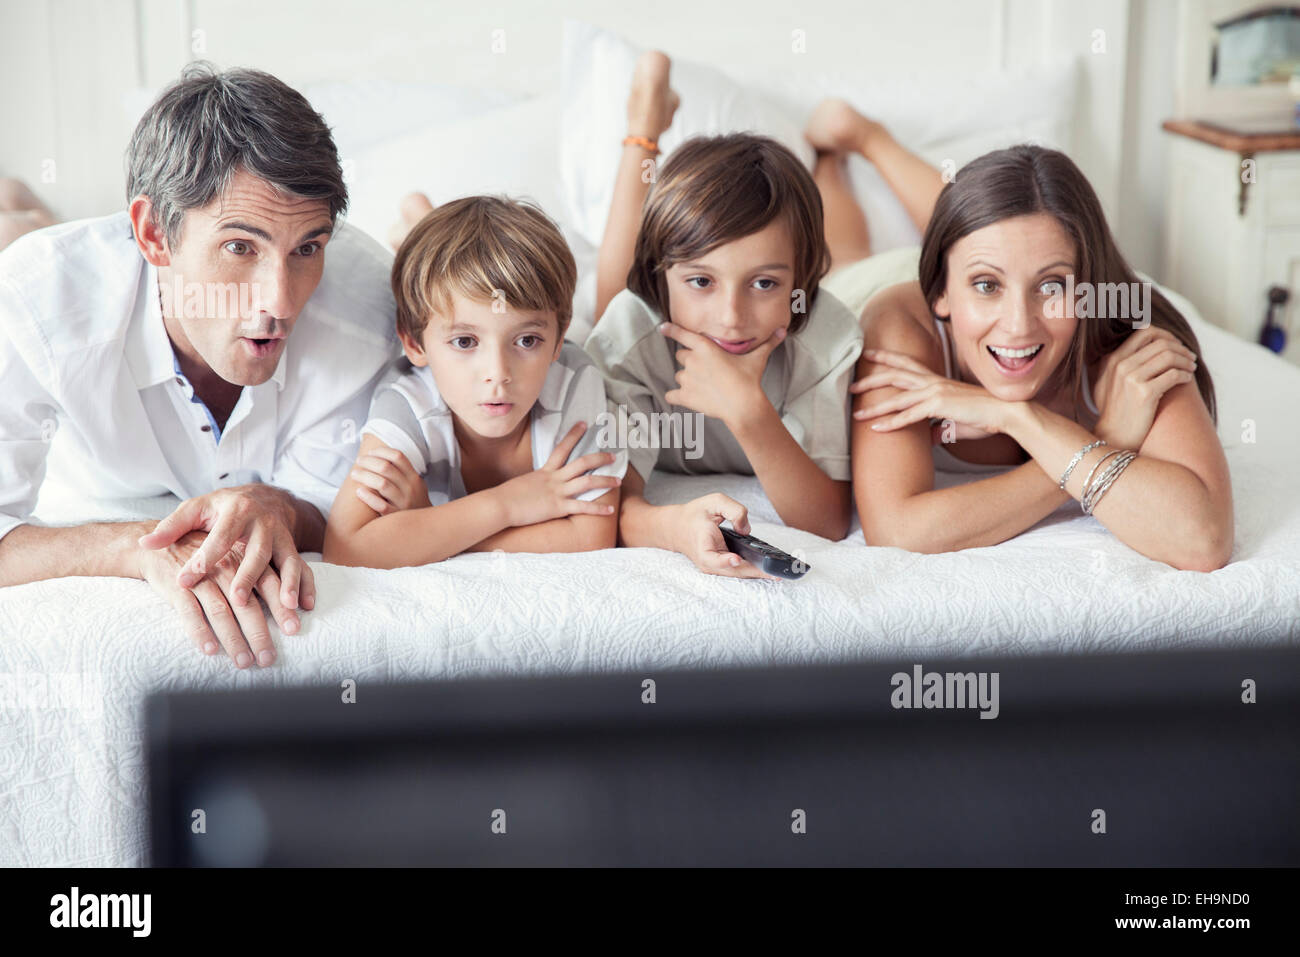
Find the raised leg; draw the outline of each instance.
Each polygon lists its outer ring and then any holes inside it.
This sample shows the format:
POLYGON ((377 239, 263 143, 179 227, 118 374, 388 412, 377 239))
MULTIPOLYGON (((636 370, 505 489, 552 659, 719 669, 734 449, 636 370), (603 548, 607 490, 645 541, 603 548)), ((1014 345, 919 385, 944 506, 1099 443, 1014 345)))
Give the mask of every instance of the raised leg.
MULTIPOLYGON (((624 144, 616 176, 612 203, 598 254, 596 309, 594 321, 598 322, 609 302, 626 286, 627 276, 632 264, 643 205, 652 183, 646 162, 655 160, 655 154, 639 144, 624 144)), ((628 134, 655 142, 669 127, 680 100, 669 85, 670 59, 660 51, 648 51, 639 58, 635 68, 627 106, 628 134)))
POLYGON ((822 198, 825 236, 830 253, 832 273, 847 264, 867 258, 871 252, 868 224, 864 214, 853 193, 848 179, 846 154, 825 152, 818 153, 813 175, 822 198))
POLYGON ((388 236, 389 243, 395 252, 399 249, 406 236, 415 225, 429 212, 434 208, 427 195, 417 192, 409 194, 402 199, 399 206, 399 220, 390 229, 388 236))
MULTIPOLYGON (((938 170, 899 144, 884 126, 862 115, 844 100, 832 98, 823 101, 813 111, 804 130, 805 137, 818 151, 821 166, 821 154, 838 154, 842 160, 847 153, 857 153, 874 164, 887 184, 899 199, 919 231, 924 232, 944 183, 938 170)), ((834 181, 828 180, 832 188, 830 197, 823 190, 823 198, 827 205, 827 223, 831 222, 830 202, 840 202, 841 196, 834 181)), ((859 208, 856 213, 844 213, 836 223, 850 223, 862 213, 859 208)), ((856 201, 849 192, 843 196, 856 208, 856 201)), ((844 234, 850 239, 857 234, 854 227, 844 234)), ((828 226, 828 244, 831 239, 828 226)))
POLYGON ((55 224, 58 220, 48 208, 20 180, 5 177, 0 179, 0 250, 4 248, 21 236, 29 232, 55 224))

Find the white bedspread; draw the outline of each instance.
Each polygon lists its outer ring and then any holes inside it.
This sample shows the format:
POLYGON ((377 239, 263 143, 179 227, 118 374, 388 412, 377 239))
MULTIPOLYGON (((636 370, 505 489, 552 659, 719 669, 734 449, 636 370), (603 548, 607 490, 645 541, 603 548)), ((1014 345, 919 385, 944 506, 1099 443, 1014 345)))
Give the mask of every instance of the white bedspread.
MULTIPOLYGON (((299 636, 276 638, 281 657, 272 669, 237 672, 226 658, 207 658, 194 650, 167 606, 140 581, 68 578, 0 590, 0 865, 133 865, 147 862, 141 702, 151 689, 238 688, 357 680, 360 686, 395 679, 630 669, 651 674, 666 668, 884 658, 1150 650, 1175 647, 1249 646, 1300 640, 1300 439, 1300 370, 1197 319, 1195 326, 1220 396, 1220 432, 1232 470, 1238 531, 1232 563, 1213 573, 1180 572, 1134 553, 1071 503, 1028 532, 999 546, 931 556, 864 546, 857 531, 840 544, 780 526, 754 479, 655 476, 649 495, 663 502, 721 490, 752 506, 755 534, 805 558, 813 568, 799 583, 727 580, 698 574, 682 556, 643 548, 571 555, 467 555, 427 568, 381 571, 314 565, 320 598, 299 636)), ((171 503, 155 501, 104 508, 42 500, 45 518, 112 517, 128 512, 164 515, 171 503)))

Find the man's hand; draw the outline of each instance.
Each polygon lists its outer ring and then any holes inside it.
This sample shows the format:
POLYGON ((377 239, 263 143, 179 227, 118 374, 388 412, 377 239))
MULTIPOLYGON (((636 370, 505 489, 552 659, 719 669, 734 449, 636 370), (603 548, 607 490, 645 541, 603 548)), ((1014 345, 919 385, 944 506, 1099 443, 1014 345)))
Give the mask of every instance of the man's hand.
POLYGON ((681 368, 676 374, 677 387, 664 393, 664 400, 721 420, 736 432, 738 415, 748 414, 761 402, 766 400, 761 388, 761 379, 771 354, 787 335, 785 328, 778 328, 767 340, 741 355, 732 355, 707 337, 666 321, 659 328, 663 335, 684 347, 676 351, 676 360, 681 368))
MULTIPOLYGON (((178 573, 192 561, 210 536, 191 530, 174 543, 157 549, 138 549, 139 575, 164 597, 180 615, 187 631, 204 654, 215 654, 222 646, 238 668, 246 668, 255 660, 263 667, 273 664, 276 654, 260 602, 242 603, 231 600, 234 582, 246 556, 244 544, 238 541, 212 565, 210 574, 190 589, 177 584, 178 573)), ((281 604, 281 581, 273 570, 265 567, 254 585, 283 631, 290 634, 297 630, 297 617, 281 604)))
MULTIPOLYGON (((143 549, 159 549, 172 545, 192 531, 203 531, 208 533, 178 571, 176 582, 181 588, 194 588, 207 578, 238 542, 244 547, 229 592, 237 607, 247 606, 255 588, 265 581, 265 573, 273 562, 279 587, 276 604, 288 610, 313 608, 315 592, 313 573, 297 552, 294 536, 296 514, 292 497, 284 491, 258 483, 215 491, 183 502, 150 533, 138 539, 143 549)), ((291 613, 284 618, 276 616, 286 634, 297 632, 297 616, 291 613)))

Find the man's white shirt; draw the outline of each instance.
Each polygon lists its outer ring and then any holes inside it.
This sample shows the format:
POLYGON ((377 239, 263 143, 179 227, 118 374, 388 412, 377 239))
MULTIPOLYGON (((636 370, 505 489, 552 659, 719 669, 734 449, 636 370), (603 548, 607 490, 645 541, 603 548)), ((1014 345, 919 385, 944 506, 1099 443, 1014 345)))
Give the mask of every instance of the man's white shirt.
POLYGON ((156 271, 138 252, 126 212, 102 218, 68 223, 25 235, 0 254, 0 538, 31 518, 56 433, 63 478, 90 499, 140 498, 169 493, 185 499, 230 486, 260 481, 286 490, 327 513, 353 462, 375 384, 400 350, 394 328, 394 303, 389 283, 392 256, 358 230, 342 223, 326 247, 322 279, 294 324, 271 380, 244 388, 221 434, 178 367, 162 318, 156 271))

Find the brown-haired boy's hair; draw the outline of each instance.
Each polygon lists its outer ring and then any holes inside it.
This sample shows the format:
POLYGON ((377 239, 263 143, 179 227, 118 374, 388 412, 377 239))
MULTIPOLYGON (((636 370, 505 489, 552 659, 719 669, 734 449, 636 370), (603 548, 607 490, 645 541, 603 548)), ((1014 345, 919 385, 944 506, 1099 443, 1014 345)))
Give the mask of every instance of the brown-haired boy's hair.
POLYGON ((813 305, 820 282, 830 268, 830 256, 825 240, 821 195, 810 173, 790 150, 769 137, 740 133, 690 138, 678 147, 660 169, 646 200, 627 284, 629 289, 650 304, 662 317, 669 318, 666 270, 678 263, 689 261, 717 247, 763 229, 779 217, 786 223, 794 246, 793 289, 804 291, 804 310, 792 316, 789 333, 800 331, 813 305))
POLYGON ((408 234, 397 253, 390 278, 396 303, 397 328, 418 342, 431 314, 450 315, 453 295, 458 294, 475 301, 490 302, 500 296, 511 309, 556 312, 559 337, 563 339, 572 315, 572 304, 577 278, 576 261, 555 223, 534 203, 497 196, 471 196, 447 202, 426 215, 408 234))

